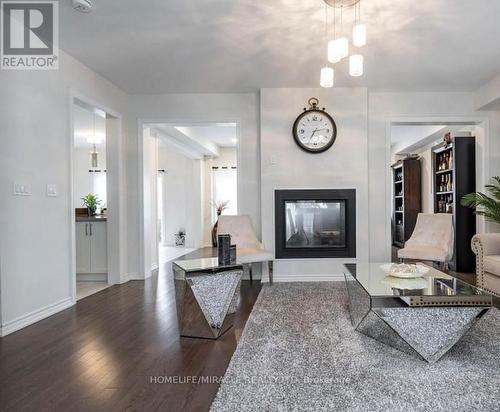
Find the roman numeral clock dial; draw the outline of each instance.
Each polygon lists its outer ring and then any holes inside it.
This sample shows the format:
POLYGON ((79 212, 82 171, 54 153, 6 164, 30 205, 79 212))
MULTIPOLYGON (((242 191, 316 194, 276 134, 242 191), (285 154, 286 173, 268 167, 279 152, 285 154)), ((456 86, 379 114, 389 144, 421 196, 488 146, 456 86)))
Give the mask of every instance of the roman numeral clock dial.
POLYGON ((309 100, 309 109, 304 109, 304 112, 299 115, 295 121, 293 127, 293 134, 295 141, 300 148, 311 153, 319 153, 325 151, 331 147, 335 141, 337 133, 336 125, 333 119, 325 110, 318 107, 319 101, 314 97, 309 100))

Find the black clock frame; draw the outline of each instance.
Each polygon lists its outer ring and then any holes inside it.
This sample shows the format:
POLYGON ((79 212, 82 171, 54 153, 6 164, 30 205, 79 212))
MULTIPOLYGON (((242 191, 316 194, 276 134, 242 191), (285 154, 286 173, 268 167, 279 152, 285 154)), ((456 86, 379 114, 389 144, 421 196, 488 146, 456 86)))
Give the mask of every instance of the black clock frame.
POLYGON ((297 145, 303 150, 309 153, 319 153, 323 152, 327 150, 335 143, 337 135, 337 127, 335 122, 331 115, 325 111, 318 108, 315 108, 306 110, 297 117, 292 127, 292 131, 294 139, 297 145), (333 129, 332 138, 328 144, 321 148, 317 149, 312 149, 304 145, 300 140, 297 134, 297 128, 298 124, 302 117, 312 112, 316 112, 320 113, 325 116, 331 121, 333 129))

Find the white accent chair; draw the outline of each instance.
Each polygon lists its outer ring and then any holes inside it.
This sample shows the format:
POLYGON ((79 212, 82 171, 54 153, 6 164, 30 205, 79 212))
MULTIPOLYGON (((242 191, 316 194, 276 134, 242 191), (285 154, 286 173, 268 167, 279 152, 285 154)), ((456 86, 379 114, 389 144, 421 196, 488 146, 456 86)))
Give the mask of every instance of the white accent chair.
POLYGON ((487 234, 477 234, 472 238, 471 243, 472 250, 476 255, 476 282, 477 286, 495 295, 500 297, 500 233, 489 233, 487 234))
POLYGON ((405 244, 404 248, 399 250, 397 254, 398 258, 402 259, 439 262, 446 268, 453 255, 454 237, 454 233, 452 215, 443 213, 435 214, 418 213, 417 220, 413 233, 405 244))
POLYGON ((274 254, 270 251, 266 250, 263 244, 257 238, 253 229, 250 217, 247 215, 220 215, 218 221, 217 234, 231 234, 231 243, 236 245, 237 259, 240 263, 249 265, 250 278, 252 281, 252 263, 263 262, 268 262, 268 265, 262 265, 262 274, 264 279, 268 275, 270 285, 273 281, 273 266, 274 254), (268 268, 269 272, 265 273, 268 268))

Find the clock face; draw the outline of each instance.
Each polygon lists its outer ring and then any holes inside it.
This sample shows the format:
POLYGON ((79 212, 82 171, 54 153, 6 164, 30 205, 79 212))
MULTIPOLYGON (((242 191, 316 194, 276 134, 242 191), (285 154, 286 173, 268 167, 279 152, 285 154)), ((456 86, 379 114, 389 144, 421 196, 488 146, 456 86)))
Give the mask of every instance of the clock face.
POLYGON ((296 143, 303 149, 309 152, 316 153, 323 152, 332 146, 336 138, 337 131, 335 123, 330 115, 322 110, 312 109, 304 112, 297 118, 293 126, 293 132, 296 143))

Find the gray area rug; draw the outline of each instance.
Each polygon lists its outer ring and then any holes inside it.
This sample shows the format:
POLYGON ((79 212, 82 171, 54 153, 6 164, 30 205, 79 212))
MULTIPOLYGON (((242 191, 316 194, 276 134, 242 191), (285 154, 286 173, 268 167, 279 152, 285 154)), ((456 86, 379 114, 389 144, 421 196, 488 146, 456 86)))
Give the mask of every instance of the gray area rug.
POLYGON ((282 283, 264 287, 254 307, 212 406, 211 411, 434 411, 500 411, 500 311, 493 309, 474 325, 470 332, 435 364, 429 364, 385 345, 353 330, 349 317, 346 291, 343 282, 318 282, 314 283, 282 283))

